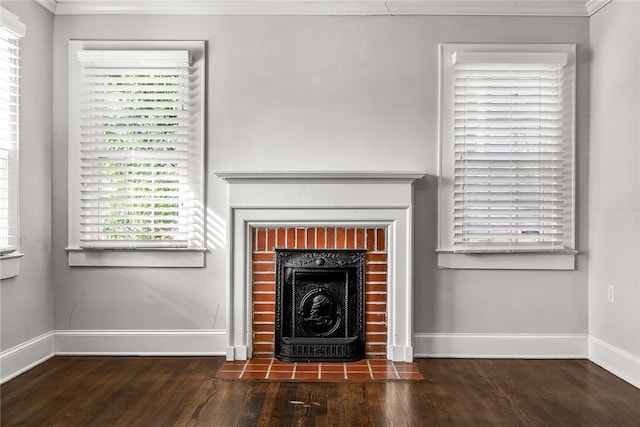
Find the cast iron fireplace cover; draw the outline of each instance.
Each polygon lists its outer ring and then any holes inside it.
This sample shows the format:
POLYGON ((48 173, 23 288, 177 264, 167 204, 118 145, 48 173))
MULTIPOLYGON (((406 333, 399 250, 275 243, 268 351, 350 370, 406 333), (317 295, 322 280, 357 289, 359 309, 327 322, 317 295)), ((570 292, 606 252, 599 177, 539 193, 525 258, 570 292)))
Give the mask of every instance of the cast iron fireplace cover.
POLYGON ((276 318, 275 355, 278 359, 288 361, 332 361, 341 362, 358 360, 364 358, 364 276, 366 257, 366 250, 318 250, 276 249, 276 318))

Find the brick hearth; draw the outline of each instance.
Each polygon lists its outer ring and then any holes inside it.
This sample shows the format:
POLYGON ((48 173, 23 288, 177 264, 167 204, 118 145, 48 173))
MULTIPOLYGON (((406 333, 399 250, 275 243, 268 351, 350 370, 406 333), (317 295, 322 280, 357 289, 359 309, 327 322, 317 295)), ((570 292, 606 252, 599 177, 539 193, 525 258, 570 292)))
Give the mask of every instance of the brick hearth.
POLYGON ((367 249, 365 296, 365 351, 367 359, 386 359, 387 327, 386 317, 387 307, 387 228, 323 227, 272 228, 254 228, 252 230, 252 286, 253 318, 252 322, 253 358, 274 358, 275 320, 275 248, 306 249, 367 249))

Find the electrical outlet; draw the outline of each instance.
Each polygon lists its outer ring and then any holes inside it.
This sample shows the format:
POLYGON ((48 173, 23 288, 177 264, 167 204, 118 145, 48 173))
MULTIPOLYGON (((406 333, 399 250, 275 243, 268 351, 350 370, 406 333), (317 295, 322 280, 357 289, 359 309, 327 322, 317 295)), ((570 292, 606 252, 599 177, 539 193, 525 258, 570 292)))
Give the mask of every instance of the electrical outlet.
POLYGON ((615 304, 615 294, 614 285, 608 285, 607 290, 607 299, 608 303, 613 304, 615 304))

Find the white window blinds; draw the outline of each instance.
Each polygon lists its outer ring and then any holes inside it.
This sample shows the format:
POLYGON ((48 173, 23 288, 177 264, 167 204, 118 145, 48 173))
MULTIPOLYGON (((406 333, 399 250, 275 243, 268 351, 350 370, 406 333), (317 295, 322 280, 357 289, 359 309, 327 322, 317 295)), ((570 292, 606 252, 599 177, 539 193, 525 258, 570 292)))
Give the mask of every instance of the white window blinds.
POLYGON ((12 252, 17 249, 18 241, 18 161, 19 135, 19 103, 20 73, 19 60, 20 56, 19 45, 19 39, 24 36, 25 26, 18 21, 17 17, 4 9, 0 8, 0 255, 12 252))
POLYGON ((120 50, 84 50, 78 52, 83 84, 80 93, 80 166, 81 170, 80 221, 80 248, 129 248, 160 247, 183 248, 193 247, 194 234, 202 235, 200 194, 194 194, 192 182, 201 154, 193 141, 194 110, 198 104, 194 98, 193 87, 199 85, 190 81, 189 50, 124 51, 120 50))
POLYGON ((567 91, 567 53, 501 52, 460 52, 452 55, 454 79, 453 110, 453 248, 454 252, 490 252, 555 251, 573 249, 573 145, 571 107, 571 87, 567 91))

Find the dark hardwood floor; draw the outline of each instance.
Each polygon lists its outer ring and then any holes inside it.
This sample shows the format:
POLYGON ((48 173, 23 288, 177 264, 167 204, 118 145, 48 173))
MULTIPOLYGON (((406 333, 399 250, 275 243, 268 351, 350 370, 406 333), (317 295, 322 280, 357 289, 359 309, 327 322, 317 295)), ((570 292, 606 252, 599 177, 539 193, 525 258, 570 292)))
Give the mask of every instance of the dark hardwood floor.
POLYGON ((416 361, 426 380, 420 381, 311 383, 307 382, 243 381, 215 380, 214 375, 224 359, 215 357, 56 357, 1 386, 1 425, 6 426, 276 426, 507 426, 529 425, 552 426, 640 426, 640 391, 590 362, 583 360, 498 360, 420 359, 416 361))

